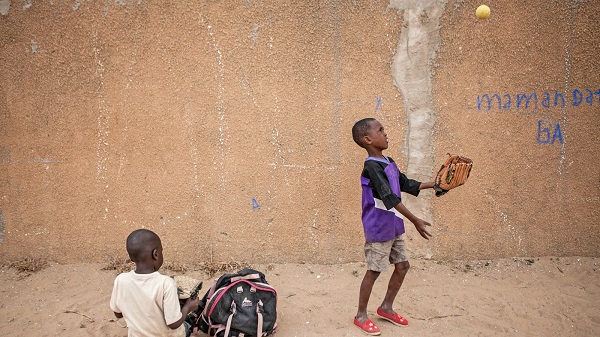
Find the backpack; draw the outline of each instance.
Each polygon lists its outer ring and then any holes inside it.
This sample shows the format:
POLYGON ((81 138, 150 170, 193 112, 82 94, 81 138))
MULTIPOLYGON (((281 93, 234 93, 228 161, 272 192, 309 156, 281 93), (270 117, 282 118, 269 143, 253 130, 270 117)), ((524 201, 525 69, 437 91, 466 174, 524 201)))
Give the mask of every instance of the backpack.
POLYGON ((253 269, 245 268, 234 274, 225 274, 215 280, 211 288, 200 301, 199 307, 185 319, 191 325, 194 332, 201 330, 210 336, 223 337, 236 337, 267 336, 275 332, 277 326, 276 322, 277 314, 276 310, 277 296, 275 289, 268 284, 264 274, 253 269))

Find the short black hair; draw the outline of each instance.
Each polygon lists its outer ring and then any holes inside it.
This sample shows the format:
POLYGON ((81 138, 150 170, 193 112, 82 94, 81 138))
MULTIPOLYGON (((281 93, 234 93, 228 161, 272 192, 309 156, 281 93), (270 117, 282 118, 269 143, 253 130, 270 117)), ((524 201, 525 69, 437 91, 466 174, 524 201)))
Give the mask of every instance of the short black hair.
POLYGON ((145 255, 151 255, 153 250, 158 248, 161 243, 160 239, 157 234, 149 230, 145 229, 139 229, 134 231, 127 237, 126 244, 126 248, 130 258, 134 262, 138 262, 142 261, 148 257, 145 255))
POLYGON ((352 129, 352 133, 353 139, 359 146, 364 147, 362 143, 362 138, 367 135, 370 129, 370 124, 372 121, 376 121, 376 119, 374 118, 365 118, 360 120, 355 123, 352 129))

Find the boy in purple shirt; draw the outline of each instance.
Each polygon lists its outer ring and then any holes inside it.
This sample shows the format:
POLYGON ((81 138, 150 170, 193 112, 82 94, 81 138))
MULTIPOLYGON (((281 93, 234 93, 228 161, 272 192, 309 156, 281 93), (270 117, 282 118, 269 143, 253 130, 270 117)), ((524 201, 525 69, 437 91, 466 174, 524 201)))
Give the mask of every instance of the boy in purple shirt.
POLYGON ((382 151, 388 148, 388 139, 383 127, 380 122, 373 118, 365 118, 355 123, 352 129, 353 140, 366 150, 368 154, 361 177, 362 193, 362 220, 365 237, 365 253, 367 265, 367 269, 360 287, 358 310, 353 323, 368 335, 380 335, 380 329, 367 317, 367 306, 374 283, 382 271, 386 271, 388 263, 394 264, 394 270, 390 279, 385 297, 381 305, 376 311, 376 315, 397 325, 402 326, 408 325, 408 321, 393 310, 393 303, 402 284, 409 267, 403 235, 405 231, 402 215, 414 224, 418 232, 423 238, 428 239, 432 236, 425 228, 431 224, 413 215, 401 202, 401 191, 417 196, 420 190, 434 187, 434 182, 422 183, 408 178, 400 172, 392 159, 383 155, 382 151))

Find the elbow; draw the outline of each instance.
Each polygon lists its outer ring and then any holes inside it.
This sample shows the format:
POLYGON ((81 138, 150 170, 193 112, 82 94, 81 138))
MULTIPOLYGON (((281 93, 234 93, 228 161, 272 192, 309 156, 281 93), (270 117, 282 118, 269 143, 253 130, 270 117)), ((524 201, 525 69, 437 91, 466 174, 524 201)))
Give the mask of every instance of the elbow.
POLYGON ((173 322, 175 323, 168 324, 168 327, 173 330, 177 329, 182 325, 183 321, 179 321, 177 322, 173 322))

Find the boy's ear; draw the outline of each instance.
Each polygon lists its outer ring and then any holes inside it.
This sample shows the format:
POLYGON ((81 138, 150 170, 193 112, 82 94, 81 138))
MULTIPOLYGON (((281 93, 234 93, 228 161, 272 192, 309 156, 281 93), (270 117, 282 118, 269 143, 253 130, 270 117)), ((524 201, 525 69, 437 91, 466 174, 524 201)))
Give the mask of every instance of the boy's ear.
POLYGON ((153 249, 152 252, 152 258, 156 260, 158 259, 158 251, 157 249, 153 249))
POLYGON ((363 138, 363 144, 369 145, 373 142, 372 141, 369 136, 365 135, 363 138))

